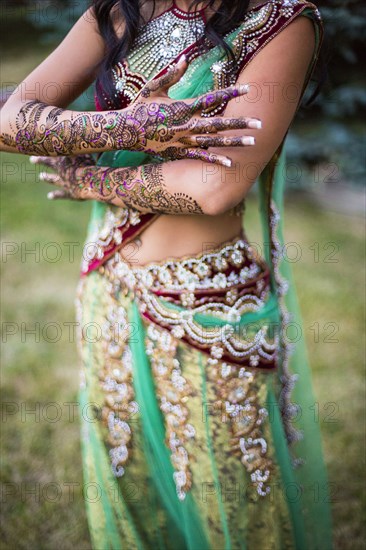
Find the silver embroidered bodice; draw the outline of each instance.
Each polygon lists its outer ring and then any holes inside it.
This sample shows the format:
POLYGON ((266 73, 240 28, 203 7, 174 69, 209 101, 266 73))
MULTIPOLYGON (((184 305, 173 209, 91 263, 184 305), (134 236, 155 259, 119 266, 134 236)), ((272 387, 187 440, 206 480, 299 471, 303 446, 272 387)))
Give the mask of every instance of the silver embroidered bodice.
MULTIPOLYGON (((204 19, 199 12, 191 15, 181 11, 174 6, 172 9, 165 12, 145 25, 141 26, 137 38, 132 47, 128 55, 128 65, 130 70, 143 76, 148 80, 156 75, 183 51, 194 43, 203 36, 205 25, 204 19)), ((119 92, 123 89, 126 83, 125 79, 122 75, 118 75, 118 67, 122 64, 118 63, 114 73, 116 88, 119 92)))

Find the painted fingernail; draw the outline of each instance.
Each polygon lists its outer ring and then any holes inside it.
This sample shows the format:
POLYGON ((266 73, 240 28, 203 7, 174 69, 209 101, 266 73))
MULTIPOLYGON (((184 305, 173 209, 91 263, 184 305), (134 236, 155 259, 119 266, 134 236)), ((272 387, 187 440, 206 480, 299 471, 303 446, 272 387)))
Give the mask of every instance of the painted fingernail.
POLYGON ((243 84, 245 85, 240 85, 239 88, 240 92, 243 93, 248 93, 250 88, 248 84, 243 84))
POLYGON ((227 167, 231 167, 232 163, 231 159, 229 158, 225 158, 222 160, 222 164, 227 167))
POLYGON ((47 195, 47 197, 49 200, 53 200, 54 199, 54 195, 53 192, 49 192, 47 195))
POLYGON ((40 172, 39 174, 39 178, 40 180, 44 180, 46 176, 46 172, 40 172))
POLYGON ((29 159, 30 163, 35 164, 37 163, 37 156, 33 156, 35 155, 29 157, 29 159))
POLYGON ((259 120, 250 120, 248 123, 247 127, 249 128, 256 129, 261 129, 262 127, 262 122, 259 120))
POLYGON ((186 60, 186 57, 184 53, 179 59, 177 63, 178 66, 179 64, 179 66, 183 64, 186 60))
POLYGON ((255 138, 251 136, 246 136, 242 138, 242 141, 243 145, 254 145, 255 143, 255 138))

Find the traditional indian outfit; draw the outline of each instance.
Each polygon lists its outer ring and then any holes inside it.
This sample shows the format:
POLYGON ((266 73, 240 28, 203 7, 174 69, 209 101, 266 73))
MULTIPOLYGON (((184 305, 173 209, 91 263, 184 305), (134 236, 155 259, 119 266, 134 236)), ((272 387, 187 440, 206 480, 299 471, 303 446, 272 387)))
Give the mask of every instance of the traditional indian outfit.
MULTIPOLYGON (((283 233, 284 140, 258 179, 259 209, 263 233, 263 247, 259 250, 250 244, 244 231, 233 240, 194 255, 141 265, 133 261, 135 239, 160 214, 145 214, 95 201, 83 261, 83 271, 77 295, 80 353, 82 359, 80 393, 85 499, 93 549, 288 549, 332 549, 330 498, 322 451, 320 430, 314 414, 315 402, 296 292, 289 263, 285 261, 283 233), (131 243, 129 262, 120 253, 121 246, 131 243)), ((121 109, 136 99, 146 80, 160 76, 185 52, 189 65, 183 77, 168 93, 174 99, 190 98, 233 84, 241 71, 264 46, 301 14, 313 20, 316 37, 316 50, 306 78, 305 89, 317 59, 322 38, 322 22, 316 6, 303 0, 276 0, 263 3, 248 11, 242 24, 224 37, 236 56, 236 68, 219 47, 201 52, 205 22, 203 10, 192 13, 184 12, 175 5, 143 26, 128 56, 114 67, 115 98, 121 109)), ((118 151, 103 154, 98 160, 99 166, 134 166, 157 161, 145 153, 118 151)), ((203 113, 211 117, 223 111, 223 107, 203 113)))

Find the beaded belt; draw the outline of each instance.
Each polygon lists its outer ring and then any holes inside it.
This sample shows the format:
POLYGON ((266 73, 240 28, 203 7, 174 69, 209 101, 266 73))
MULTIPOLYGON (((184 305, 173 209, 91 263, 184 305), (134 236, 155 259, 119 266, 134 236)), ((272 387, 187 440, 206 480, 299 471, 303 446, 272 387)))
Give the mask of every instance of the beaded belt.
POLYGON ((132 292, 137 301, 140 311, 144 318, 170 331, 172 335, 209 354, 213 362, 222 359, 232 363, 266 369, 276 367, 277 335, 269 337, 267 324, 257 325, 248 339, 249 333, 243 334, 242 318, 245 313, 258 311, 265 305, 270 293, 270 272, 266 263, 243 237, 238 237, 211 251, 192 256, 152 263, 142 266, 136 267, 126 262, 119 252, 98 269, 110 282, 114 291, 132 292))

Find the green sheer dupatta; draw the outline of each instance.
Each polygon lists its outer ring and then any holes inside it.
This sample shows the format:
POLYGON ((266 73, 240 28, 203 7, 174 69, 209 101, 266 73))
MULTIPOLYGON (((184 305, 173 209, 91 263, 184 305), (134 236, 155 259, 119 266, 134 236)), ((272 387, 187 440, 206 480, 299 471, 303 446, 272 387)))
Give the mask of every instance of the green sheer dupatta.
MULTIPOLYGON (((279 324, 281 333, 281 348, 279 368, 268 387, 268 405, 277 458, 285 485, 295 533, 297 548, 309 548, 323 550, 332 548, 332 532, 330 508, 330 493, 322 450, 321 433, 319 423, 314 417, 315 401, 302 321, 291 265, 282 256, 285 242, 283 232, 284 216, 283 212, 285 151, 284 141, 258 179, 259 211, 262 228, 264 258, 270 267, 272 295, 262 311, 258 311, 257 320, 268 318, 271 322, 279 324), (301 336, 295 344, 286 340, 286 329, 291 322, 301 336)), ((195 549, 207 547, 195 509, 195 505, 190 496, 182 503, 177 500, 174 491, 174 484, 166 484, 172 473, 168 450, 162 448, 164 426, 156 400, 142 339, 131 347, 137 366, 135 375, 136 394, 139 401, 146 404, 146 414, 142 411, 148 453, 155 471, 160 494, 175 521, 181 522, 181 528, 189 548, 195 549)), ((225 57, 221 49, 214 48, 207 53, 192 61, 181 81, 170 89, 169 96, 175 99, 193 98, 213 89, 214 83, 211 66, 225 57)), ((151 156, 125 151, 104 153, 97 163, 102 166, 131 166, 151 162, 151 156)), ((312 6, 304 9, 301 13, 313 19, 317 44, 313 60, 309 68, 304 88, 308 82, 317 58, 322 37, 321 23, 312 6)), ((91 225, 93 230, 100 225, 106 206, 95 202, 91 225)), ((135 303, 130 312, 132 322, 137 323, 143 336, 143 329, 138 310, 135 303)), ((231 44, 242 29, 238 28, 226 38, 231 44)), ((248 315, 241 323, 249 323, 254 320, 248 315)))

